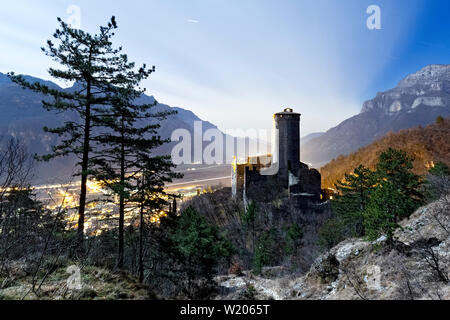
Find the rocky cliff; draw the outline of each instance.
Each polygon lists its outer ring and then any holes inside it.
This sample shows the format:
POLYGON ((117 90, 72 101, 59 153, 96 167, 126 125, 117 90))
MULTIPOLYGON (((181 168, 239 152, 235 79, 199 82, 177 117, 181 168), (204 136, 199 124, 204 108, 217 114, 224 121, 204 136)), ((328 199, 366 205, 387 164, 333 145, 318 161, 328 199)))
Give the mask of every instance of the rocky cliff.
POLYGON ((354 116, 344 121, 324 134, 304 144, 301 151, 302 161, 319 166, 342 154, 346 155, 362 147, 383 136, 390 131, 396 132, 403 129, 426 125, 434 121, 440 115, 445 117, 450 115, 450 65, 429 65, 417 72, 406 77, 393 89, 378 93, 376 97, 364 103, 360 114, 354 116))
POLYGON ((218 278, 222 290, 217 299, 243 299, 247 298, 266 299, 322 299, 331 300, 354 299, 384 299, 388 300, 407 299, 441 299, 450 300, 450 195, 420 208, 407 220, 401 222, 401 228, 396 231, 394 244, 390 247, 383 236, 373 243, 360 239, 347 239, 317 258, 305 275, 298 277, 281 268, 266 268, 260 276, 255 276, 248 272, 240 276, 231 275, 218 278))

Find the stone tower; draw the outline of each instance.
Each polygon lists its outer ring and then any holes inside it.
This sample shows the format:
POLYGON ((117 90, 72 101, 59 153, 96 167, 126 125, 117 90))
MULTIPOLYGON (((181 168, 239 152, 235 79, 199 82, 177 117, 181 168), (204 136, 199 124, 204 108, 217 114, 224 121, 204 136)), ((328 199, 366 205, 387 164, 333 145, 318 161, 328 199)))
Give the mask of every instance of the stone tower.
POLYGON ((246 162, 240 163, 235 160, 232 166, 232 194, 234 198, 242 196, 243 200, 259 198, 261 195, 262 188, 267 186, 271 188, 275 187, 274 183, 287 189, 290 198, 295 199, 294 203, 305 210, 319 202, 321 198, 321 176, 318 170, 309 167, 305 164, 300 162, 300 114, 293 112, 293 108, 286 108, 281 112, 274 114, 273 118, 275 133, 272 138, 272 154, 262 155, 248 158, 246 162))
POLYGON ((299 178, 300 164, 300 113, 294 113, 292 108, 287 108, 283 110, 285 111, 274 114, 275 125, 278 130, 278 153, 276 157, 278 161, 279 165, 278 175, 282 182, 287 186, 292 183, 290 180, 299 178), (289 173, 291 173, 291 178, 289 174, 289 173))

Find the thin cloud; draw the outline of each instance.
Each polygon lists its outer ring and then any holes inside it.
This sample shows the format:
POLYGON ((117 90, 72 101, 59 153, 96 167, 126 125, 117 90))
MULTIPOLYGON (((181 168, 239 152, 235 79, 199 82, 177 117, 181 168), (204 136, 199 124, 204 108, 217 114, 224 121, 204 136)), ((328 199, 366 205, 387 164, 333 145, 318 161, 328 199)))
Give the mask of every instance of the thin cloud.
POLYGON ((188 19, 187 22, 192 23, 199 23, 199 21, 194 19, 188 19))

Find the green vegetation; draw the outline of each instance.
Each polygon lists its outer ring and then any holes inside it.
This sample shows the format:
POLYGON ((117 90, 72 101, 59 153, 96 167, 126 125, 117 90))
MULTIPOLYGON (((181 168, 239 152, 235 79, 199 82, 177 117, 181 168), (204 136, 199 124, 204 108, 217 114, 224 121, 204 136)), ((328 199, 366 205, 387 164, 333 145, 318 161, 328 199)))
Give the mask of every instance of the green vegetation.
POLYGON ((450 169, 444 162, 438 162, 431 167, 428 173, 425 183, 423 192, 426 199, 429 202, 436 200, 444 196, 450 192, 450 184, 449 180, 450 174, 450 169))
POLYGON ((199 215, 194 208, 188 207, 178 216, 169 215, 161 220, 161 226, 153 228, 150 233, 154 245, 145 260, 146 270, 150 287, 156 291, 180 297, 191 298, 203 298, 209 294, 213 284, 212 279, 221 265, 228 266, 232 255, 235 251, 230 241, 221 234, 216 226, 209 224, 204 217, 199 215))
POLYGON ((352 174, 345 174, 344 179, 336 184, 336 188, 339 193, 336 198, 332 203, 333 208, 342 224, 346 227, 345 233, 349 236, 363 236, 365 235, 363 214, 366 209, 369 202, 369 197, 374 187, 376 178, 373 172, 362 165, 360 165, 356 168, 355 168, 352 174))
POLYGON ((400 219, 407 217, 415 211, 420 205, 423 197, 420 191, 421 185, 421 181, 420 177, 412 172, 413 165, 412 164, 413 160, 404 152, 390 148, 380 155, 380 160, 376 167, 377 184, 373 193, 370 198, 370 201, 364 214, 365 219, 364 223, 369 240, 374 240, 384 233, 386 235, 390 243, 392 243, 394 230, 398 227, 398 223, 400 219))
POLYGON ((114 95, 111 102, 111 107, 98 117, 97 123, 107 130, 93 140, 103 146, 92 152, 94 155, 91 160, 92 166, 92 175, 106 187, 112 191, 112 196, 117 195, 119 202, 119 233, 118 268, 122 268, 124 261, 124 223, 126 206, 140 204, 142 217, 145 207, 157 212, 167 203, 162 199, 166 194, 164 190, 164 183, 172 182, 173 178, 182 176, 171 171, 174 166, 170 160, 170 156, 151 156, 154 149, 170 141, 162 139, 156 132, 160 126, 158 122, 163 120, 172 113, 166 112, 151 112, 156 103, 135 105, 134 101, 142 95, 145 91, 133 89, 152 72, 142 68, 136 73, 130 70, 135 64, 131 63, 121 71, 126 73, 121 76, 128 80, 121 86, 115 86, 114 95))
POLYGON ((257 207, 256 202, 252 201, 250 201, 248 205, 241 218, 244 226, 246 227, 253 226, 256 218, 257 211, 257 207))
MULTIPOLYGON (((384 234, 390 243, 394 242, 393 234, 400 220, 412 214, 423 202, 422 179, 413 172, 413 160, 405 151, 389 148, 380 154, 378 162, 374 172, 361 165, 354 169, 353 174, 345 174, 345 179, 336 185, 339 194, 333 202, 333 208, 337 216, 324 224, 319 232, 319 242, 323 248, 329 249, 343 239, 347 237, 358 236, 366 236, 368 240, 374 240, 384 234)), ((437 171, 446 170, 440 165, 437 171)))
POLYGON ((229 260, 233 251, 231 243, 220 235, 217 227, 207 223, 204 217, 200 216, 194 208, 189 207, 185 209, 177 220, 177 225, 170 237, 174 244, 174 248, 180 255, 184 261, 184 266, 190 282, 197 276, 206 277, 209 281, 214 273, 214 269, 218 263, 229 260))
MULTIPOLYGON (((37 200, 27 181, 34 163, 16 139, 0 145, 0 165, 0 298, 26 299, 30 298, 119 299, 155 297, 201 299, 210 297, 214 289, 214 276, 228 272, 231 260, 237 275, 252 268, 254 274, 261 275, 264 267, 286 264, 295 272, 303 272, 312 262, 320 248, 328 250, 347 237, 365 237, 372 241, 385 234, 390 244, 395 243, 394 234, 400 220, 409 216, 425 199, 436 199, 449 192, 450 169, 446 164, 449 121, 440 117, 430 128, 411 130, 388 136, 359 153, 339 158, 323 170, 334 168, 335 172, 324 177, 329 182, 341 178, 336 184, 338 195, 332 202, 335 217, 326 203, 313 204, 307 210, 290 199, 285 187, 273 180, 259 189, 248 190, 250 200, 243 213, 244 201, 230 199, 230 191, 225 189, 198 196, 178 212, 174 209, 163 211, 169 199, 179 197, 165 193, 164 185, 178 177, 169 156, 154 155, 155 149, 169 142, 158 135, 161 122, 172 112, 155 112, 156 102, 137 104, 144 92, 139 86, 156 69, 143 66, 137 69, 120 48, 114 48, 111 41, 117 25, 114 17, 94 35, 72 28, 59 18, 60 28, 54 33, 55 43, 49 41, 43 51, 60 65, 61 69, 49 68, 50 75, 56 79, 77 82, 72 91, 58 90, 41 83, 28 83, 24 77, 9 74, 12 80, 25 88, 49 96, 42 104, 48 110, 67 113, 67 121, 59 128, 43 128, 46 132, 55 134, 59 140, 50 153, 36 158, 46 161, 69 155, 78 157, 78 173, 81 177, 77 230, 71 230, 63 206, 50 209, 37 200), (117 202, 118 225, 106 230, 94 227, 96 234, 85 234, 85 211, 88 178, 94 178, 110 193, 101 200, 117 202), (67 289, 67 269, 78 266, 81 271, 82 289, 67 289), (412 151, 420 160, 420 167, 430 167, 425 183, 417 173, 418 164, 409 155, 412 151), (405 150, 383 147, 403 143, 405 150), (131 211, 129 225, 125 228, 125 212, 131 211), (351 173, 340 174, 350 164, 355 164, 351 173), (421 139, 424 132, 429 133, 427 144, 421 139), (436 140, 440 149, 433 147, 436 140)), ((324 279, 335 279, 337 260, 330 258, 323 274, 324 279)), ((101 210, 102 219, 114 219, 114 212, 101 210)), ((244 297, 255 298, 255 288, 249 285, 244 297)))
POLYGON ((442 162, 437 162, 435 165, 430 168, 429 173, 430 174, 436 176, 448 176, 450 175, 450 171, 449 166, 442 162))
MULTIPOLYGON (((9 73, 10 78, 24 88, 46 95, 52 99, 43 100, 43 105, 46 110, 76 114, 75 120, 66 121, 62 126, 55 128, 44 127, 45 131, 57 135, 60 139, 59 145, 53 146, 52 153, 37 158, 46 161, 58 157, 74 155, 80 158, 78 175, 81 175, 81 187, 79 197, 78 222, 78 251, 83 252, 85 213, 88 177, 95 177, 119 197, 119 232, 117 266, 122 269, 124 262, 124 219, 126 202, 140 200, 141 203, 149 203, 140 196, 134 196, 131 190, 141 189, 140 193, 152 198, 157 194, 164 194, 162 186, 176 176, 171 171, 173 167, 168 157, 160 157, 150 156, 153 149, 167 142, 157 135, 158 122, 166 118, 170 113, 157 112, 151 113, 151 109, 156 105, 156 101, 151 104, 134 104, 145 91, 138 86, 155 71, 155 67, 147 68, 145 64, 137 69, 134 62, 129 62, 127 55, 122 52, 122 47, 115 48, 111 41, 117 26, 114 15, 108 24, 99 28, 99 33, 93 35, 81 30, 75 29, 58 18, 60 26, 53 35, 54 40, 48 40, 46 48, 42 49, 46 55, 52 58, 61 68, 48 68, 51 78, 77 82, 77 89, 71 92, 52 88, 39 82, 31 83, 27 82, 24 77, 9 73), (136 177, 146 176, 145 183, 143 179, 136 177)), ((164 202, 153 200, 152 209, 159 209, 164 202)))
MULTIPOLYGON (((66 121, 63 126, 56 128, 44 127, 44 131, 58 135, 61 142, 52 148, 52 153, 37 158, 46 161, 58 157, 73 155, 78 156, 81 160, 78 164, 81 177, 78 216, 78 244, 74 247, 82 254, 84 250, 84 227, 87 187, 87 177, 94 177, 111 190, 111 196, 117 195, 119 200, 119 225, 117 267, 124 268, 124 229, 125 207, 128 203, 139 204, 142 227, 145 208, 151 212, 160 210, 164 204, 164 184, 179 176, 172 172, 173 166, 169 156, 155 156, 151 154, 155 148, 169 142, 158 135, 159 122, 172 113, 166 112, 151 112, 157 103, 145 104, 135 104, 145 91, 138 86, 155 71, 155 67, 147 68, 145 64, 137 69, 134 62, 129 62, 127 55, 122 52, 122 47, 114 48, 111 39, 117 26, 114 15, 106 26, 101 26, 98 34, 92 34, 73 28, 58 17, 60 28, 56 30, 53 36, 54 40, 47 41, 47 47, 41 50, 60 65, 62 69, 50 68, 49 73, 52 78, 67 81, 76 81, 77 89, 72 92, 58 90, 38 82, 32 83, 26 81, 24 77, 8 74, 12 80, 25 88, 52 97, 42 102, 44 107, 49 111, 76 113, 78 120, 66 121)), ((141 240, 145 228, 141 228, 141 240)))
POLYGON ((76 81, 79 85, 79 89, 72 92, 67 92, 52 88, 39 82, 29 83, 21 76, 17 76, 12 73, 8 74, 12 80, 27 89, 52 97, 43 101, 44 108, 50 111, 65 112, 72 112, 76 114, 78 121, 66 121, 63 126, 52 128, 43 127, 45 131, 59 136, 61 142, 52 148, 52 153, 39 157, 40 160, 48 161, 53 158, 72 154, 78 156, 81 160, 78 164, 81 177, 81 185, 79 201, 78 240, 81 247, 84 237, 84 227, 87 186, 86 185, 88 177, 91 173, 90 156, 94 142, 93 128, 97 126, 98 115, 105 113, 105 108, 111 101, 110 97, 114 92, 114 86, 120 86, 128 81, 127 77, 123 77, 124 71, 131 70, 134 66, 127 63, 127 56, 119 54, 122 48, 114 49, 110 40, 117 26, 114 16, 106 26, 100 27, 100 33, 93 35, 73 28, 59 18, 58 19, 60 26, 53 35, 54 41, 48 39, 46 48, 42 48, 43 52, 61 66, 61 69, 49 68, 49 73, 52 78, 64 81, 76 81))
MULTIPOLYGON (((43 205, 34 200, 27 179, 33 166, 26 151, 15 141, 0 146, 4 154, 0 158, 0 272, 5 271, 4 266, 9 260, 25 258, 30 261, 31 291, 38 295, 42 285, 53 272, 59 260, 69 258, 81 263, 103 264, 111 269, 126 269, 139 274, 140 281, 144 282, 144 256, 148 256, 148 249, 151 245, 151 237, 147 234, 150 217, 167 205, 164 184, 181 175, 172 171, 174 167, 169 156, 154 155, 154 149, 168 142, 158 135, 159 124, 172 112, 154 112, 157 102, 137 104, 145 91, 139 86, 156 68, 144 65, 137 67, 122 51, 122 47, 115 47, 111 41, 117 28, 116 20, 113 16, 106 26, 100 26, 96 35, 72 27, 58 18, 59 27, 41 51, 55 61, 55 67, 49 68, 49 74, 53 79, 75 82, 74 90, 62 90, 42 82, 28 82, 25 77, 9 73, 10 79, 22 87, 46 96, 42 103, 46 110, 64 114, 66 120, 59 128, 44 127, 44 131, 57 136, 57 143, 47 155, 35 156, 37 160, 48 161, 57 157, 73 156, 79 159, 77 174, 82 177, 79 198, 77 233, 69 231, 62 206, 51 211, 44 209, 43 205), (117 230, 109 230, 96 237, 86 235, 85 214, 88 178, 94 178, 110 191, 111 198, 102 201, 114 201, 113 197, 117 196, 119 218, 117 230), (125 211, 139 210, 139 233, 132 225, 125 230, 125 211), (49 258, 52 263, 43 263, 49 258)), ((137 222, 133 216, 133 225, 137 222)))
POLYGON ((301 243, 302 238, 304 234, 304 230, 303 229, 300 225, 296 223, 292 223, 291 225, 287 227, 285 231, 286 235, 285 240, 285 245, 284 250, 286 254, 290 255, 294 253, 297 247, 299 247, 301 243))
POLYGON ((378 140, 346 156, 342 156, 331 161, 320 169, 322 177, 322 188, 334 188, 334 185, 345 177, 345 173, 349 173, 361 164, 370 170, 374 170, 379 160, 380 154, 389 148, 405 151, 410 156, 414 157, 412 172, 418 175, 426 175, 432 162, 441 162, 450 165, 450 130, 450 118, 445 118, 440 124, 434 123, 424 127, 420 127, 409 129, 405 129, 395 133, 389 133, 378 140))
POLYGON ((257 207, 256 202, 252 201, 251 200, 244 212, 242 213, 241 218, 243 228, 248 232, 246 233, 250 232, 251 238, 252 248, 253 254, 255 250, 255 236, 256 238, 255 229, 255 221, 257 217, 257 212, 258 208, 257 207))
POLYGON ((276 232, 275 228, 272 228, 262 233, 257 242, 253 258, 252 266, 255 274, 260 274, 262 270, 262 267, 270 264, 274 261, 276 240, 276 232))
POLYGON ((329 250, 341 241, 344 240, 344 235, 343 226, 340 220, 335 218, 331 218, 323 223, 318 232, 318 244, 324 252, 329 250))

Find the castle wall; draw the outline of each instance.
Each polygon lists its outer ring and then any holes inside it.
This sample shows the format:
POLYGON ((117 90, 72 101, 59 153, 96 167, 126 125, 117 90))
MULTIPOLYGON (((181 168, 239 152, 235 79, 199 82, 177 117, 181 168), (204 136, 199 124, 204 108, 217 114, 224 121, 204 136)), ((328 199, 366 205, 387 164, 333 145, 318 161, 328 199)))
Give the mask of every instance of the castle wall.
MULTIPOLYGON (((289 108, 281 112, 274 115, 275 125, 278 130, 278 152, 271 160, 277 159, 279 167, 278 174, 271 176, 261 175, 259 170, 267 165, 266 161, 262 164, 259 157, 249 158, 246 164, 240 164, 234 163, 232 167, 232 189, 233 197, 244 195, 244 198, 255 196, 265 187, 279 185, 283 188, 288 190, 290 195, 295 198, 299 206, 309 206, 320 201, 321 189, 321 177, 319 172, 314 169, 309 169, 307 165, 300 162, 300 114, 294 112, 289 108)), ((262 157, 272 157, 270 154, 262 157)))

